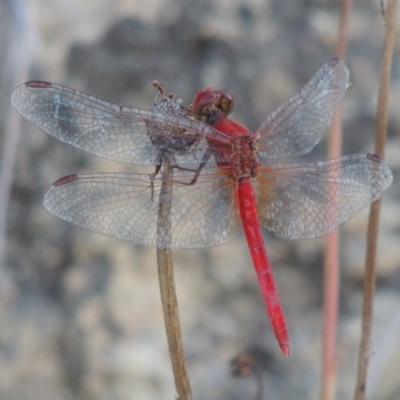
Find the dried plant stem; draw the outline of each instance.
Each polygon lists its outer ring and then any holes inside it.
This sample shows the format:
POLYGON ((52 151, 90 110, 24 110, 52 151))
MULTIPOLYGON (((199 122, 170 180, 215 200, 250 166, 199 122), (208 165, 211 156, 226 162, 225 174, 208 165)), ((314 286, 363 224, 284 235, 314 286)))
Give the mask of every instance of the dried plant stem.
MULTIPOLYGON (((333 400, 335 396, 336 380, 336 362, 335 357, 339 294, 340 269, 339 254, 339 231, 336 230, 327 237, 327 245, 325 255, 324 282, 324 324, 323 347, 323 371, 320 400, 333 400)), ((339 31, 337 57, 344 59, 346 54, 349 19, 350 12, 353 0, 343 0, 342 5, 339 31)), ((342 139, 341 124, 341 107, 339 104, 334 115, 331 133, 328 145, 328 159, 341 156, 342 139)), ((332 197, 336 194, 332 192, 332 197)))
POLYGON ((192 400, 192 395, 183 348, 178 306, 174 280, 173 261, 172 251, 168 247, 171 235, 171 227, 170 212, 172 196, 172 176, 173 170, 172 163, 165 163, 163 173, 162 171, 163 182, 160 194, 157 228, 158 245, 157 252, 157 258, 159 279, 164 318, 175 383, 179 398, 179 400, 192 400))
MULTIPOLYGON (((366 392, 366 381, 369 362, 373 312, 373 300, 375 291, 376 261, 377 243, 379 222, 380 206, 380 199, 372 204, 370 212, 367 239, 367 247, 365 271, 364 286, 363 316, 362 325, 362 335, 358 363, 358 368, 357 381, 354 398, 356 400, 364 400, 366 392)), ((375 146, 375 151, 380 157, 384 158, 384 149, 386 141, 387 123, 389 91, 395 34, 397 0, 389 0, 385 14, 385 37, 378 97, 377 120, 377 132, 375 146)))

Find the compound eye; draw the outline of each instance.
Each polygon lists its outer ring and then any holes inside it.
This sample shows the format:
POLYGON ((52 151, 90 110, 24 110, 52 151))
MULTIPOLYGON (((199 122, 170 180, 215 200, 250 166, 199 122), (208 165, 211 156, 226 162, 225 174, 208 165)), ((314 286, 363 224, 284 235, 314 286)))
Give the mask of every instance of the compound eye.
POLYGON ((219 108, 223 113, 227 115, 230 114, 233 108, 233 99, 231 95, 224 91, 221 90, 216 93, 218 93, 219 105, 218 103, 219 108))
POLYGON ((201 119, 208 114, 209 108, 213 105, 217 98, 217 93, 213 88, 209 88, 204 91, 200 91, 196 96, 195 100, 193 104, 193 114, 197 120, 203 120, 201 119))

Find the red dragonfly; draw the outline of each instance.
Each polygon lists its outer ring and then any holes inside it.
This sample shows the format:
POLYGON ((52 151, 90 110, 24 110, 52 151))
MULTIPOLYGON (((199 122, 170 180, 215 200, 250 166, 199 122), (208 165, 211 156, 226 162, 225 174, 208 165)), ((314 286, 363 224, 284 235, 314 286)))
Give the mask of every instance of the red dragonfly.
POLYGON ((311 239, 327 234, 378 198, 392 181, 391 171, 384 161, 372 154, 346 156, 326 161, 309 163, 282 163, 279 158, 297 156, 310 152, 330 125, 335 106, 343 97, 348 85, 349 71, 342 61, 334 59, 326 63, 300 91, 268 116, 254 134, 245 127, 228 118, 233 106, 233 99, 226 92, 209 88, 198 93, 191 109, 185 108, 171 96, 159 95, 152 111, 115 105, 73 90, 46 82, 32 81, 19 86, 12 95, 12 104, 25 117, 51 136, 98 156, 125 163, 157 166, 154 174, 110 173, 78 174, 59 179, 46 193, 44 203, 50 212, 70 222, 90 230, 142 245, 161 246, 156 231, 159 194, 163 182, 159 172, 166 160, 173 160, 172 195, 169 248, 198 248, 226 244, 237 235, 241 220, 271 323, 280 347, 285 356, 290 356, 290 339, 287 325, 263 239, 261 225, 275 232, 277 236, 287 239, 311 239))

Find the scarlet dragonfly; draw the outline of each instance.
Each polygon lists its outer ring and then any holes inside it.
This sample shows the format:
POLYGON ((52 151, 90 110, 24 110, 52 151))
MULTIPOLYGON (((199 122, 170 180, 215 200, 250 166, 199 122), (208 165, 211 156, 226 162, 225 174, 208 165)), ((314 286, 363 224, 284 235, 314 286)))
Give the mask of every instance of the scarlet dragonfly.
POLYGON ((44 204, 50 212, 68 221, 90 230, 142 245, 160 246, 156 228, 159 195, 164 180, 157 173, 166 159, 173 160, 172 193, 168 248, 198 248, 225 244, 235 237, 242 222, 262 293, 275 335, 284 355, 290 356, 290 339, 287 325, 263 239, 261 225, 273 231, 281 238, 308 239, 323 236, 376 200, 392 181, 391 171, 384 161, 374 154, 356 154, 321 162, 305 163, 280 162, 279 158, 297 156, 310 152, 330 124, 335 106, 342 98, 348 86, 348 69, 342 61, 334 59, 326 63, 299 92, 269 115, 254 133, 228 117, 233 107, 232 97, 224 91, 208 89, 197 94, 190 114, 178 105, 174 112, 157 104, 151 111, 115 105, 67 88, 45 82, 32 81, 19 86, 12 95, 12 103, 19 112, 51 136, 96 155, 120 162, 143 165, 157 165, 155 174, 109 173, 77 174, 60 179, 46 192, 44 204))

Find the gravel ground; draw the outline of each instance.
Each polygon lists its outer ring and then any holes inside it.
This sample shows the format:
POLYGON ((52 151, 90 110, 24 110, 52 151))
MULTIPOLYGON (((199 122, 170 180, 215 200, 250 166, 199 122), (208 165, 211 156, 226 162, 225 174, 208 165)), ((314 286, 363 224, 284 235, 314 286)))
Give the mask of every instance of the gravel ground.
MULTIPOLYGON (((7 245, 0 278, 0 399, 135 399, 173 399, 175 395, 158 289, 155 249, 131 245, 69 225, 44 211, 41 198, 54 180, 70 173, 86 171, 134 171, 138 169, 99 159, 50 138, 27 122, 22 120, 7 216, 7 245)), ((0 71, 1 75, 0 134, 5 138, 11 90, 22 80, 37 79, 56 82, 120 104, 151 108, 155 94, 152 82, 155 78, 189 104, 198 90, 210 86, 228 90, 235 99, 234 117, 254 131, 269 112, 301 88, 323 63, 335 55, 339 2, 324 0, 287 0, 153 1, 0 0, 0 71), (29 63, 28 73, 19 72, 25 59, 29 63), (12 10, 19 23, 15 29, 12 10)), ((318 399, 321 373, 322 291, 324 239, 286 242, 265 231, 265 238, 287 315, 292 339, 292 358, 283 359, 270 328, 243 235, 226 246, 199 250, 179 250, 174 252, 178 292, 185 348, 195 399, 255 399, 256 384, 252 378, 232 378, 228 362, 243 350, 249 350, 261 367, 266 399, 318 399)), ((400 268, 399 139, 400 61, 397 44, 394 60, 389 117, 387 160, 394 172, 394 183, 385 194, 383 202, 370 389, 370 399, 387 400, 399 398, 400 344, 399 340, 400 268)), ((374 120, 383 34, 383 24, 378 1, 356 2, 351 18, 347 61, 351 72, 351 85, 343 102, 344 126, 343 150, 344 154, 373 151, 374 120)), ((340 317, 338 332, 338 399, 350 399, 355 385, 356 360, 359 345, 365 239, 368 211, 364 211, 341 228, 342 262, 340 317)), ((326 158, 326 138, 306 159, 316 160, 326 158)))

